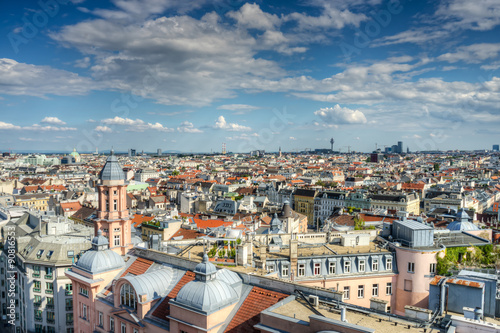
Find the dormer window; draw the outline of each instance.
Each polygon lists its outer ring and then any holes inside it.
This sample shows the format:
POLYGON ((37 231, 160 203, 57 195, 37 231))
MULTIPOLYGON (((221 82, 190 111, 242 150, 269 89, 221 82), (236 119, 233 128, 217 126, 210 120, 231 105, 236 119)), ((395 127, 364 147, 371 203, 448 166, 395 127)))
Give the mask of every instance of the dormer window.
POLYGON ((136 294, 134 290, 130 285, 126 283, 121 286, 120 293, 120 304, 126 306, 130 308, 137 309, 137 299, 136 294))

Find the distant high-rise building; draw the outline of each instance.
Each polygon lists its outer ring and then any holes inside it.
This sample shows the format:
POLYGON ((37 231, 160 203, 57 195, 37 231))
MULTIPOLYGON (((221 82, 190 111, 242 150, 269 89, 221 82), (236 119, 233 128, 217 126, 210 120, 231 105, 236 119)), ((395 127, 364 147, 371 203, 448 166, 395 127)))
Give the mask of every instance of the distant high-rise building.
POLYGON ((162 155, 162 150, 158 148, 157 151, 157 155, 160 156, 162 155))
POLYGON ((379 153, 372 153, 370 156, 370 162, 374 163, 378 163, 383 161, 383 154, 379 153))
POLYGON ((496 144, 492 146, 493 149, 491 150, 495 151, 499 151, 500 145, 496 144))
POLYGON ((133 157, 136 156, 136 149, 129 149, 128 155, 129 157, 133 157))
POLYGON ((402 152, 403 154, 403 143, 402 141, 398 141, 398 146, 397 153, 401 154, 402 152))
POLYGON ((407 154, 411 153, 410 152, 410 150, 408 146, 407 148, 407 154))

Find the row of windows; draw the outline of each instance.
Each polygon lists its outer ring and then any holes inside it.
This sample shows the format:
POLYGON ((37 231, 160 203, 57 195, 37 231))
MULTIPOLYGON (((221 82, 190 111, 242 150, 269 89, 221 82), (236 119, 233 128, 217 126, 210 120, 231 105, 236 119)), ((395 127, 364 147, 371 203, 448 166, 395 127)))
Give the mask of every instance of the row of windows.
MULTIPOLYGON (((359 298, 364 298, 365 296, 365 285, 358 285, 357 296, 359 298)), ((371 296, 374 297, 378 297, 379 295, 379 284, 374 284, 372 285, 371 296)), ((345 286, 343 290, 344 293, 342 298, 346 300, 351 298, 350 290, 350 286, 345 286)), ((387 295, 392 295, 392 284, 393 283, 389 282, 386 284, 385 293, 387 295)))
MULTIPOLYGON (((408 262, 407 267, 407 269, 408 273, 415 273, 415 263, 413 262, 408 262)), ((431 263, 429 269, 430 274, 435 274, 436 272, 437 264, 435 263, 431 263)))
MULTIPOLYGON (((104 329, 104 315, 102 312, 98 312, 98 326, 104 329)), ((113 331, 114 333, 115 327, 115 321, 114 317, 110 316, 108 321, 109 325, 109 331, 113 331)), ((120 327, 120 333, 127 333, 127 325, 125 322, 121 322, 120 327)), ((133 333, 139 333, 139 331, 137 328, 133 328, 133 333)))
MULTIPOLYGON (((328 274, 337 274, 337 262, 328 262, 328 274)), ((358 272, 362 273, 366 271, 366 266, 367 264, 365 259, 359 259, 358 262, 358 272)), ((306 276, 306 264, 300 263, 302 264, 298 264, 297 276, 306 276)), ((371 271, 375 272, 379 271, 379 259, 372 259, 371 267, 371 271)), ((289 277, 289 265, 281 265, 281 277, 289 277)), ((343 268, 343 273, 346 274, 351 273, 351 261, 345 261, 343 268)), ((321 275, 321 263, 314 263, 313 270, 313 275, 321 275)), ((386 270, 392 271, 393 267, 393 263, 392 258, 386 258, 386 270)), ((270 264, 267 268, 269 272, 275 272, 274 265, 270 264)))

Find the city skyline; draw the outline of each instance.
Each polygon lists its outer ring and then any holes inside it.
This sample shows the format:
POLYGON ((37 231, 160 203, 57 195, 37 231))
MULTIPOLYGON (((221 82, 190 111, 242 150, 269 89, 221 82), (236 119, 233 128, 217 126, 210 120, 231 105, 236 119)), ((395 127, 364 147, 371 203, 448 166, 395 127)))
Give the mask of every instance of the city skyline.
POLYGON ((35 1, 3 3, 0 70, 2 119, 0 123, 0 139, 4 144, 2 150, 26 151, 45 150, 71 151, 75 146, 79 151, 110 150, 126 151, 132 147, 148 151, 217 152, 225 142, 228 151, 245 152, 258 149, 292 151, 308 148, 330 148, 330 137, 335 139, 334 150, 367 152, 402 141, 410 150, 489 149, 497 142, 500 117, 496 105, 500 97, 498 76, 500 44, 495 42, 500 29, 500 5, 486 1, 445 0, 437 2, 393 1, 324 1, 290 2, 194 1, 175 3, 163 0, 95 2, 76 0, 72 1, 35 1))

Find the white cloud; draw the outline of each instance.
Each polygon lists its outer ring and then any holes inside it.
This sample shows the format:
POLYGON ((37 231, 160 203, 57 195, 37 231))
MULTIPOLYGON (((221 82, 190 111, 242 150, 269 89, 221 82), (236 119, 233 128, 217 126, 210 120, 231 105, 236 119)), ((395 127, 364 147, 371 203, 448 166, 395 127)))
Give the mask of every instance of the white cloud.
POLYGON ((76 60, 74 66, 80 68, 88 68, 90 65, 90 57, 84 57, 84 58, 76 60))
POLYGON ((78 129, 71 127, 64 127, 46 126, 42 126, 38 124, 34 124, 30 126, 20 126, 9 123, 1 122, 0 120, 0 129, 3 130, 18 130, 39 131, 74 131, 78 129))
POLYGON ((234 114, 244 114, 251 111, 255 110, 260 109, 259 107, 250 105, 242 104, 228 104, 224 105, 221 105, 216 108, 219 110, 226 110, 233 111, 234 114))
POLYGON ((295 137, 291 136, 290 138, 289 136, 289 140, 295 141, 296 140, 297 140, 295 137))
POLYGON ((467 29, 481 31, 485 31, 490 30, 500 24, 500 2, 493 0, 477 0, 473 1, 467 0, 448 0, 446 1, 442 1, 435 14, 436 18, 441 21, 441 23, 445 29, 454 30, 463 30, 467 29))
POLYGON ((155 122, 157 123, 147 123, 140 119, 133 120, 128 118, 123 118, 116 116, 114 118, 110 118, 102 120, 101 123, 109 125, 127 126, 126 131, 137 132, 142 132, 150 130, 154 130, 164 132, 172 132, 173 129, 165 127, 161 123, 155 122))
POLYGON ((233 11, 226 14, 227 16, 232 18, 237 21, 237 24, 243 26, 247 28, 252 28, 262 30, 268 30, 277 28, 281 23, 281 19, 276 15, 263 12, 260 7, 256 4, 245 3, 238 11, 233 11))
POLYGON ((480 43, 466 46, 461 46, 457 48, 456 52, 445 53, 438 57, 438 60, 446 61, 452 63, 463 61, 469 63, 479 63, 485 60, 490 59, 497 59, 500 52, 500 43, 480 43))
POLYGON ((96 132, 107 133, 111 133, 112 131, 113 130, 109 127, 105 126, 98 126, 94 129, 96 132))
POLYGON ((195 128, 193 124, 187 121, 183 121, 177 129, 179 132, 194 133, 202 133, 203 131, 197 128, 195 128))
POLYGON ((0 129, 2 130, 15 129, 13 130, 20 129, 21 129, 21 127, 16 125, 10 124, 12 123, 8 123, 2 122, 0 120, 0 129))
POLYGON ((365 115, 361 111, 357 110, 353 110, 345 107, 342 107, 338 104, 331 108, 323 108, 314 112, 314 114, 320 117, 324 121, 329 124, 363 124, 367 122, 365 115))
POLYGON ((90 79, 68 71, 56 69, 48 66, 38 66, 24 63, 20 63, 12 59, 2 58, 0 61, 0 86, 2 86, 2 93, 12 95, 25 95, 41 97, 45 97, 48 95, 69 96, 74 95, 84 95, 93 89, 99 89, 99 84, 94 82, 90 79))
POLYGON ((221 129, 231 131, 249 131, 252 129, 249 127, 245 126, 234 123, 227 123, 227 122, 223 116, 219 116, 214 126, 215 129, 221 129))
POLYGON ((65 125, 66 123, 58 118, 56 117, 44 117, 46 118, 42 119, 41 123, 44 123, 56 125, 65 125))

